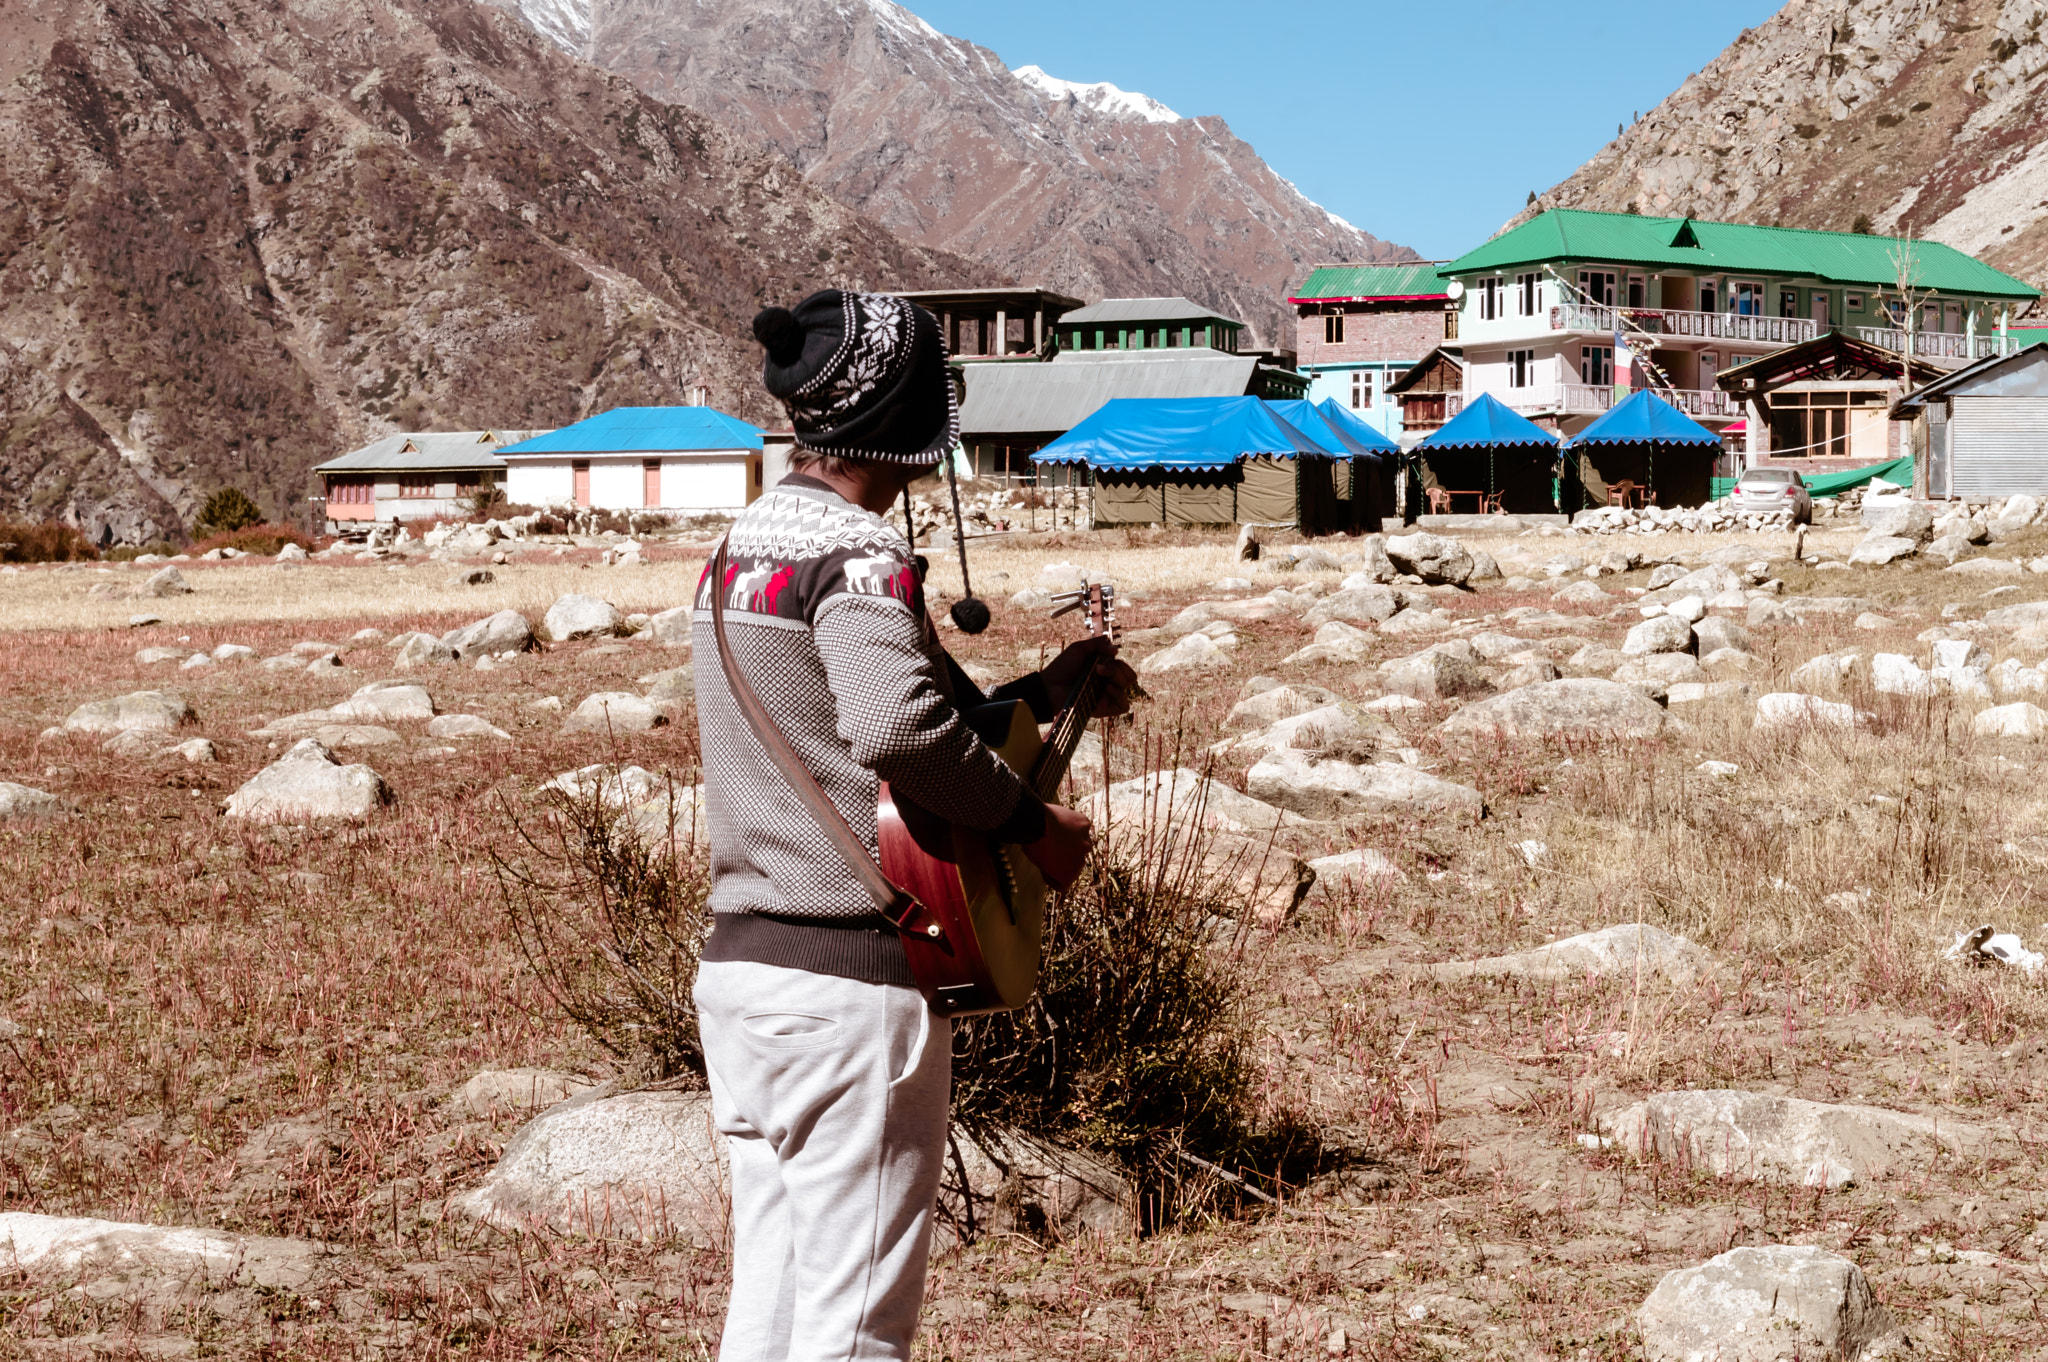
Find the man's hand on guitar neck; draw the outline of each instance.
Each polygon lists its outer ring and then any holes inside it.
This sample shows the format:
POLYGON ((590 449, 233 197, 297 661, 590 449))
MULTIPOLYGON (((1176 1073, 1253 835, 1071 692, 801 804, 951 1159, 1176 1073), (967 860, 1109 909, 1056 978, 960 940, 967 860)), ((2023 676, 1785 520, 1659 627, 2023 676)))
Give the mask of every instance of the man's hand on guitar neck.
POLYGON ((1105 718, 1129 712, 1131 696, 1138 691, 1136 672, 1117 657, 1119 647, 1108 638, 1099 635, 1072 643, 1040 671, 1040 676, 1056 708, 1064 708, 1074 689, 1091 670, 1101 679, 1102 685, 1089 718, 1105 718))
POLYGON ((1057 803, 1049 803, 1045 806, 1046 818, 1045 833, 1039 840, 1022 848, 1027 856, 1054 886, 1064 890, 1077 879, 1085 864, 1092 842, 1092 822, 1086 815, 1057 803))

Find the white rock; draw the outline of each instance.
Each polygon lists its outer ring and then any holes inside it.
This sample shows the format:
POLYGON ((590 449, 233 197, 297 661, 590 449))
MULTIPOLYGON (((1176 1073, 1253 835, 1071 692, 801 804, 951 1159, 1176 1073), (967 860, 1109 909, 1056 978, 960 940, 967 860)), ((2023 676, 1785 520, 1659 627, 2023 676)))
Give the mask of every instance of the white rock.
POLYGON ((1859 1359, 1896 1333, 1889 1312, 1876 1301, 1860 1268, 1848 1259, 1816 1246, 1775 1245, 1732 1249, 1696 1267, 1667 1272, 1636 1313, 1645 1362, 1788 1362, 1795 1358, 1859 1359))
POLYGON ((1384 853, 1371 849, 1357 849, 1309 860, 1308 865, 1317 872, 1317 884, 1328 889, 1347 883, 1366 885, 1405 880, 1406 876, 1384 853))
POLYGON ((1230 653, 1205 634, 1190 633, 1169 647, 1144 658, 1135 669, 1140 673, 1150 675, 1182 670, 1201 670, 1231 666, 1230 653))
POLYGON ((1385 542, 1385 551, 1393 566, 1403 571, 1422 577, 1425 582, 1463 585, 1474 571, 1474 561, 1457 539, 1425 533, 1415 533, 1404 536, 1391 536, 1385 542))
POLYGON ((1699 773, 1718 778, 1725 778, 1737 775, 1741 769, 1737 763, 1718 760, 1708 760, 1702 762, 1695 768, 1699 773))
POLYGON ((1348 587, 1318 601, 1303 616, 1304 624, 1320 626, 1333 621, 1358 623, 1386 621, 1399 611, 1400 596, 1390 588, 1376 584, 1353 588, 1348 587))
POLYGON ((168 646, 153 646, 138 650, 134 657, 137 663, 146 667, 184 659, 186 655, 185 649, 168 646))
MULTIPOLYGON (((448 633, 426 649, 418 660, 447 661, 468 664, 483 656, 526 651, 535 645, 535 635, 530 623, 518 611, 507 609, 448 633)), ((405 664, 408 652, 416 651, 410 640, 401 651, 399 662, 405 664)), ((588 597, 565 596, 555 604, 559 609, 565 601, 590 601, 588 597)), ((612 613, 615 629, 618 625, 617 612, 602 602, 595 602, 612 613)))
POLYGON ((572 799, 599 797, 607 807, 623 809, 654 799, 667 789, 668 779, 637 765, 617 766, 599 763, 559 774, 539 787, 541 791, 556 791, 572 799))
POLYGON ((1337 703, 1338 699, 1335 693, 1320 687, 1301 684, 1273 686, 1237 702, 1226 715, 1225 724, 1236 727, 1262 727, 1277 721, 1337 703))
POLYGON ((1228 832, 1251 833, 1269 832, 1277 827, 1301 827, 1307 822, 1300 815, 1264 802, 1184 767, 1165 772, 1154 772, 1113 784, 1091 797, 1087 810, 1100 832, 1111 827, 1134 831, 1137 827, 1192 824, 1228 832))
POLYGON ((112 734, 133 729, 168 731, 194 718, 192 711, 182 698, 170 693, 158 691, 140 691, 112 699, 92 702, 79 706, 63 721, 65 731, 112 734))
POLYGON ((1973 731, 1980 736, 2037 739, 2048 733, 2048 712, 2029 702, 2022 701, 1989 708, 1978 713, 1973 720, 1973 731))
POLYGON ((1341 621, 1332 620, 1318 629, 1311 644, 1282 659, 1284 663, 1305 664, 1319 662, 1355 663, 1363 660, 1371 645, 1371 634, 1341 621))
POLYGON ((1444 978, 1503 975, 1552 980, 1604 975, 1666 979, 1687 984, 1713 968, 1713 955, 1687 939, 1648 924, 1634 923, 1600 929, 1555 941, 1538 948, 1512 954, 1432 966, 1430 971, 1444 978))
POLYGON ((287 543, 281 546, 274 560, 279 563, 292 562, 305 562, 309 556, 303 547, 295 543, 287 543))
POLYGON ((1808 726, 1818 728, 1852 729, 1857 723, 1857 714, 1852 705, 1829 701, 1804 693, 1778 692, 1759 696, 1756 706, 1755 725, 1766 728, 1808 726))
POLYGON ((2023 565, 2018 559, 2006 559, 1986 556, 1955 562, 1945 569, 1947 573, 1975 576, 2018 577, 2023 573, 2023 565))
POLYGON ((226 816, 264 821, 365 817, 390 796, 382 778, 367 765, 341 765, 317 739, 305 738, 243 785, 227 801, 226 816))
POLYGON ((1339 760, 1318 760, 1308 753, 1289 748, 1270 751, 1246 773, 1246 791, 1253 797, 1316 819, 1393 812, 1446 812, 1477 818, 1484 814, 1484 800, 1475 789, 1438 778, 1403 764, 1381 762, 1362 766, 1339 760))
POLYGON ((175 566, 166 566, 150 577, 136 592, 137 597, 154 597, 159 598, 192 593, 193 589, 175 566))
POLYGON ((305 1240, 244 1236, 204 1229, 10 1212, 0 1214, 0 1258, 14 1268, 125 1284, 128 1291, 137 1291, 137 1278, 159 1277, 179 1282, 205 1281, 218 1289, 236 1287, 294 1294, 306 1291, 321 1279, 329 1251, 325 1245, 305 1240))
POLYGON ((667 716, 656 706, 641 696, 628 692, 600 692, 588 696, 564 721, 562 732, 624 733, 645 731, 668 722, 667 716))
POLYGON ((1369 755, 1379 748, 1399 745, 1399 737, 1383 718, 1349 702, 1340 702, 1283 718, 1248 736, 1218 745, 1221 749, 1249 754, 1264 754, 1284 747, 1357 756, 1369 755))
POLYGON ((69 811, 69 807, 61 798, 44 791, 12 782, 0 781, 0 818, 25 818, 36 819, 60 816, 69 811))
POLYGON ((175 753, 191 764, 209 764, 217 761, 217 753, 215 745, 212 741, 204 738, 193 738, 166 749, 167 753, 175 753))
POLYGON ((1865 539, 1855 546, 1848 559, 1849 564, 1880 566, 1914 555, 1918 550, 1918 543, 1912 538, 1878 535, 1865 539))
MULTIPOLYGON (((587 595, 572 593, 558 598, 544 616, 542 628, 547 638, 556 642, 593 637, 610 637, 622 632, 623 616, 615 607, 600 599, 587 595)), ((488 648, 483 651, 498 652, 499 648, 488 648)))
POLYGON ((1699 595, 1687 595, 1664 605, 1666 614, 1683 620, 1689 624, 1695 624, 1706 616, 1707 610, 1706 602, 1699 595))
POLYGON ((194 653, 181 664, 180 670, 187 671, 198 671, 210 669, 217 665, 211 657, 203 653, 194 653))
POLYGON ((596 1085, 592 1080, 557 1071, 537 1068, 517 1068, 504 1070, 484 1070, 475 1075, 453 1094, 453 1098, 472 1115, 484 1119, 509 1114, 527 1114, 550 1107, 596 1085))
POLYGON ((654 614, 649 619, 642 633, 659 647, 691 647, 693 642, 693 607, 680 606, 654 614))
POLYGON ((1674 614, 1667 614, 1646 620, 1630 629, 1620 650, 1629 657, 1663 653, 1689 653, 1694 646, 1691 622, 1674 614))
POLYGON ((1658 735, 1669 720, 1665 710, 1632 686, 1596 678, 1575 678, 1524 686, 1502 695, 1467 705, 1448 717, 1436 731, 1446 736, 1531 738, 1606 743, 1632 741, 1658 735))
POLYGON ((469 714, 450 714, 437 717, 428 722, 426 732, 429 737, 440 739, 479 737, 502 739, 510 739, 510 734, 496 727, 481 717, 469 714))
POLYGON ((432 719, 435 712, 433 701, 425 688, 416 684, 389 681, 371 682, 359 689, 348 699, 334 706, 330 712, 335 718, 391 721, 432 719))

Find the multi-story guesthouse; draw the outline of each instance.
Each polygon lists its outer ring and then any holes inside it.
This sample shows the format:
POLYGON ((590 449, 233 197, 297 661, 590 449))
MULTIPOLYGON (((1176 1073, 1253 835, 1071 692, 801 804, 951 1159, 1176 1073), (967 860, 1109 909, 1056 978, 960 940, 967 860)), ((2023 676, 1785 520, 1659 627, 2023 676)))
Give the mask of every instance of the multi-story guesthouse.
MULTIPOLYGON (((1834 331, 1902 353, 1911 333, 1912 364, 1946 371, 2013 345, 2003 332, 2040 297, 2038 290, 1949 246, 1931 241, 1571 210, 1542 213, 1439 268, 1456 305, 1466 400, 1487 392, 1544 427, 1574 435, 1634 387, 1651 386, 1712 429, 1743 420, 1745 456, 1848 457, 1847 443, 1824 439, 1803 450, 1773 448, 1773 436, 1790 435, 1791 423, 1745 408, 1715 382, 1720 371, 1834 331)), ((1831 383, 1827 401, 1882 406, 1887 394, 1831 383)), ((1782 407, 1803 396, 1796 382, 1778 391, 1782 407)))
POLYGON ((1296 308, 1298 369, 1311 379, 1307 397, 1315 402, 1333 398, 1383 434, 1397 438, 1403 430, 1403 408, 1392 387, 1412 368, 1448 341, 1457 341, 1459 315, 1438 272, 1438 261, 1392 265, 1325 265, 1316 267, 1289 301, 1296 308))

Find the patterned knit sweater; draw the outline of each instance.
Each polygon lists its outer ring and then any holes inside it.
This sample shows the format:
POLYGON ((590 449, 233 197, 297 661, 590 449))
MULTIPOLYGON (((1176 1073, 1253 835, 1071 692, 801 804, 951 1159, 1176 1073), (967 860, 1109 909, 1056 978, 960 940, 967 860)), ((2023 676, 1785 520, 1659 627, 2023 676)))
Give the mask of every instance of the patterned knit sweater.
MULTIPOLYGON (((877 852, 876 809, 879 783, 953 821, 1022 844, 1043 836, 1045 807, 963 721, 958 708, 987 700, 944 651, 929 620, 909 544, 887 521, 845 500, 821 482, 796 473, 739 514, 730 532, 724 602, 728 638, 738 665, 799 757, 872 854, 877 852)), ((706 569, 693 614, 694 661, 715 916, 703 959, 754 961, 878 983, 912 984, 901 941, 772 763, 731 697, 718 661, 706 569)), ((1024 699, 1042 722, 1052 717, 1044 685, 1035 674, 999 690, 994 698, 1024 699)))

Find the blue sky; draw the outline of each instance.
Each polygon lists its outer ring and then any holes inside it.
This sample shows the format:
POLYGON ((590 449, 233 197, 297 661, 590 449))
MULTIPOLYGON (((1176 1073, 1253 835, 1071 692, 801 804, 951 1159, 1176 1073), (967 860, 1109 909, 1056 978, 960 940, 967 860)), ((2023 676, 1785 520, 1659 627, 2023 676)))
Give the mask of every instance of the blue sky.
POLYGON ((1736 37, 1780 8, 1777 0, 1716 0, 1694 5, 1647 5, 1588 0, 1564 7, 1501 0, 1428 4, 1303 0, 1282 4, 1223 3, 1219 0, 1049 0, 995 6, 984 0, 906 0, 908 7, 938 29, 994 50, 1011 69, 1033 63, 1062 80, 1111 83, 1155 97, 1183 116, 1217 115, 1311 197, 1363 229, 1434 258, 1450 258, 1480 243, 1537 192, 1563 179, 1615 135, 1616 124, 1654 106, 1736 37))

